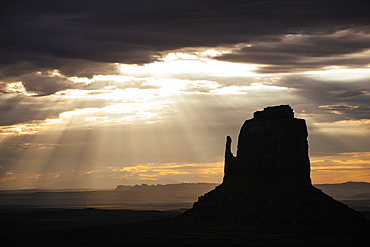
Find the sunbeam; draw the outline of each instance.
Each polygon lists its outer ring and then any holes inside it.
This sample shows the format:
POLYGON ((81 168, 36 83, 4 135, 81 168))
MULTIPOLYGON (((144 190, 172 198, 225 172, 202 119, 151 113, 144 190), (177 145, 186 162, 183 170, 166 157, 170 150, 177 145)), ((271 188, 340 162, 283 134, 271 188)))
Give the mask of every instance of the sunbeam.
POLYGON ((36 74, 43 77, 52 76, 53 80, 60 78, 75 83, 73 87, 61 90, 49 95, 37 97, 18 81, 7 85, 8 94, 2 94, 3 104, 0 144, 2 151, 0 168, 2 176, 0 183, 3 188, 46 188, 50 187, 67 188, 111 188, 119 184, 156 183, 180 183, 186 181, 219 183, 221 179, 225 137, 229 135, 234 139, 232 150, 236 152, 237 135, 241 122, 252 117, 252 113, 269 105, 291 104, 296 111, 296 116, 306 118, 310 132, 310 151, 313 158, 312 174, 314 182, 363 179, 367 181, 368 177, 360 174, 367 173, 368 164, 352 167, 339 163, 328 169, 328 162, 334 160, 340 152, 367 152, 368 140, 361 138, 369 134, 369 123, 365 116, 369 109, 360 103, 367 100, 369 90, 362 81, 367 75, 366 69, 360 69, 358 77, 350 77, 347 70, 334 69, 286 74, 257 74, 262 65, 229 62, 216 60, 217 56, 228 54, 237 48, 221 48, 217 50, 187 50, 168 52, 159 61, 145 65, 115 64, 121 69, 115 74, 97 74, 90 77, 67 77, 57 70, 36 74), (351 89, 344 80, 349 78, 358 81, 359 89, 351 89), (316 160, 323 153, 329 153, 331 158, 322 163, 316 160), (349 115, 358 113, 358 119, 349 115), (334 104, 333 99, 341 100, 334 104))

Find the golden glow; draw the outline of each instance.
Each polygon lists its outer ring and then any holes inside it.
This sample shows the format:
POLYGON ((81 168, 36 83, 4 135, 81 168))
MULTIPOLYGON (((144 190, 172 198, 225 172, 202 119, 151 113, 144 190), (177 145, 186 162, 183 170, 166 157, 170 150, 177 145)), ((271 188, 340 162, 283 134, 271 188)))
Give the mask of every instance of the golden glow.
MULTIPOLYGON (((52 185, 61 179, 74 180, 79 180, 92 175, 96 178, 106 178, 110 177, 117 180, 122 179, 134 179, 147 183, 151 180, 155 185, 158 180, 165 178, 173 178, 182 179, 182 181, 220 183, 223 175, 223 161, 212 163, 149 163, 141 164, 130 167, 109 167, 89 170, 85 172, 71 170, 69 176, 65 176, 62 172, 27 174, 16 174, 12 172, 8 172, 6 177, 0 180, 0 184, 16 180, 21 181, 26 184, 36 184, 44 186, 52 185)), ((311 157, 311 176, 314 184, 331 183, 339 183, 349 181, 370 181, 370 152, 357 152, 353 153, 345 153, 329 156, 317 156, 311 157)))
POLYGON ((17 180, 25 185, 51 186, 56 183, 64 180, 64 182, 75 181, 80 179, 84 179, 88 176, 93 176, 96 178, 110 178, 118 181, 121 179, 135 179, 135 181, 142 181, 148 183, 148 180, 154 183, 162 178, 169 178, 167 177, 182 179, 182 182, 186 181, 199 182, 207 182, 218 183, 221 181, 223 174, 223 162, 217 162, 215 163, 154 163, 140 164, 136 166, 119 168, 120 167, 106 167, 106 168, 90 170, 85 172, 72 170, 67 172, 60 172, 44 173, 28 174, 24 173, 20 174, 7 174, 7 177, 0 179, 0 185, 3 183, 16 182, 17 180))
POLYGON ((125 167, 118 170, 122 172, 128 172, 124 177, 128 177, 138 173, 142 177, 148 176, 158 178, 161 176, 168 175, 192 174, 194 173, 198 174, 211 175, 217 175, 222 176, 223 172, 223 162, 219 162, 215 163, 192 163, 188 164, 174 163, 155 163, 141 164, 134 167, 125 167))
POLYGON ((166 78, 183 78, 187 76, 194 75, 202 76, 202 75, 222 77, 244 77, 257 76, 257 74, 252 71, 258 68, 260 65, 223 62, 211 59, 212 56, 228 53, 228 51, 218 51, 213 49, 207 51, 191 53, 178 52, 172 53, 168 53, 161 61, 148 64, 142 66, 122 64, 120 66, 122 75, 129 75, 141 77, 166 78))
POLYGON ((7 89, 9 92, 16 93, 24 93, 25 91, 25 89, 22 83, 22 82, 19 81, 19 82, 8 83, 7 85, 7 89))
MULTIPOLYGON (((1 135, 7 135, 34 134, 49 129, 53 125, 68 124, 73 120, 73 125, 78 124, 82 126, 87 122, 96 124, 99 123, 119 123, 131 122, 139 120, 147 120, 148 123, 153 123, 165 109, 171 109, 171 105, 175 102, 174 96, 184 94, 212 94, 217 95, 238 94, 242 95, 250 92, 283 90, 287 90, 282 87, 271 86, 256 82, 249 86, 222 86, 216 82, 205 80, 196 80, 147 77, 137 78, 133 76, 119 75, 96 75, 92 79, 82 78, 74 78, 75 81, 84 82, 88 84, 101 81, 110 81, 112 86, 107 86, 102 89, 91 90, 77 89, 71 89, 57 92, 53 97, 59 100, 73 101, 71 103, 78 103, 82 99, 85 101, 96 99, 117 101, 107 106, 91 108, 81 108, 60 113, 58 118, 47 119, 0 127, 1 135), (127 83, 127 88, 121 89, 117 88, 113 83, 127 83), (131 86, 138 82, 143 89, 131 86)), ((249 75, 248 69, 253 69, 250 65, 229 63, 214 61, 208 58, 209 54, 217 55, 217 51, 209 50, 193 55, 187 55, 184 53, 168 54, 167 58, 170 62, 158 62, 158 65, 152 64, 146 66, 154 66, 153 69, 158 72, 156 65, 162 68, 166 75, 180 73, 179 68, 193 73, 195 69, 215 76, 228 76, 227 73, 231 76, 244 76, 249 75), (180 67, 179 64, 170 64, 173 62, 185 63, 180 67)), ((130 69, 135 68, 145 73, 151 70, 145 69, 145 66, 129 65, 121 65, 130 69)), ((13 90, 24 90, 22 83, 18 82, 10 85, 13 90)), ((60 77, 64 77, 56 70, 47 72, 47 76, 60 77)), ((255 79, 261 81, 261 77, 255 79)), ((152 73, 147 74, 152 76, 152 73)))
POLYGON ((36 120, 38 121, 31 121, 27 123, 15 124, 7 126, 0 126, 0 135, 31 135, 36 134, 42 131, 49 129, 55 124, 61 123, 61 119, 47 119, 42 121, 36 120))
MULTIPOLYGON (((245 107, 253 110, 273 104, 303 104, 302 98, 287 87, 277 86, 283 75, 255 74, 254 70, 264 65, 232 63, 215 60, 213 58, 247 46, 249 44, 240 44, 234 47, 208 48, 188 48, 168 53, 156 62, 144 65, 119 64, 121 74, 113 75, 96 75, 91 78, 79 77, 66 77, 57 70, 36 73, 42 77, 59 77, 75 84, 71 89, 60 91, 52 95, 40 97, 31 97, 20 81, 7 84, 5 98, 20 97, 27 101, 6 105, 11 120, 12 108, 29 104, 30 108, 43 106, 43 102, 52 103, 35 114, 40 114, 39 120, 32 120, 0 126, 0 148, 7 148, 8 144, 15 146, 13 151, 17 152, 13 166, 8 166, 9 159, 1 163, 4 177, 0 179, 1 185, 6 184, 23 187, 51 186, 60 182, 78 181, 89 178, 93 181, 101 179, 119 181, 150 181, 154 183, 164 178, 172 181, 211 182, 220 182, 223 175, 223 162, 213 162, 222 159, 214 156, 223 154, 222 143, 215 136, 233 134, 226 131, 238 131, 239 126, 244 119, 245 107), (50 170, 56 161, 68 167, 63 170, 50 170), (224 119, 225 112, 232 112, 233 118, 224 119), (59 160, 73 155, 73 158, 63 163, 59 160), (140 159, 146 155, 151 158, 144 161, 140 159), (75 143, 68 142, 73 134, 75 143), (26 137, 30 137, 23 142, 17 140, 26 137), (54 113, 48 116, 47 111, 54 113)), ((345 182, 349 180, 358 181, 370 181, 370 152, 357 152, 323 156, 315 155, 311 157, 313 183, 345 182)), ((368 135, 370 128, 370 120, 345 120, 333 122, 323 122, 321 116, 302 112, 300 116, 308 116, 311 124, 315 127, 312 131, 332 136, 346 144, 356 147, 356 139, 348 140, 348 137, 362 138, 368 135)), ((305 73, 299 73, 322 79, 343 83, 347 80, 370 78, 370 68, 354 69, 345 69, 341 67, 328 67, 323 71, 313 71, 305 73)), ((322 110, 341 117, 340 106, 345 106, 350 110, 359 110, 357 105, 326 103, 318 107, 322 110)), ((291 40, 305 38, 299 35, 284 37, 291 40)), ((370 55, 365 52, 355 56, 370 55)))
MULTIPOLYGON (((362 120, 345 120, 333 122, 325 123, 320 123, 319 128, 320 126, 320 132, 327 133, 325 134, 331 135, 336 133, 340 133, 340 135, 356 136, 357 135, 364 135, 364 133, 368 133, 370 130, 370 120, 364 119, 360 119, 362 120)), ((338 114, 339 113, 333 112, 334 114, 338 114)))
POLYGON ((15 93, 22 94, 28 96, 32 96, 36 95, 35 93, 27 92, 21 81, 19 81, 15 82, 7 83, 6 86, 5 91, 11 93, 15 93))
POLYGON ((4 177, 6 178, 1 178, 0 181, 0 183, 5 182, 11 180, 15 180, 18 178, 16 177, 4 177))
POLYGON ((335 155, 317 156, 311 156, 311 175, 313 182, 317 184, 322 183, 338 183, 350 181, 370 181, 370 152, 353 152, 349 153, 340 153, 335 155))
POLYGON ((312 171, 311 176, 313 185, 314 184, 319 184, 338 183, 342 183, 350 181, 365 182, 369 182, 370 180, 370 171, 368 170, 322 170, 318 171, 312 171))
MULTIPOLYGON (((359 169, 363 169, 363 167, 359 166, 346 166, 340 165, 336 166, 330 165, 332 166, 322 166, 314 167, 313 166, 312 171, 325 170, 344 170, 353 169, 351 170, 359 169)), ((369 164, 369 162, 361 162, 364 164, 369 164)))
MULTIPOLYGON (((302 73, 303 74, 309 75, 313 78, 315 78, 321 80, 328 80, 338 82, 343 81, 341 82, 346 82, 355 80, 359 80, 370 77, 370 68, 344 68, 336 66, 335 67, 331 66, 330 67, 326 67, 326 70, 311 71, 302 73)), ((370 57, 370 52, 367 52, 366 56, 370 57)))

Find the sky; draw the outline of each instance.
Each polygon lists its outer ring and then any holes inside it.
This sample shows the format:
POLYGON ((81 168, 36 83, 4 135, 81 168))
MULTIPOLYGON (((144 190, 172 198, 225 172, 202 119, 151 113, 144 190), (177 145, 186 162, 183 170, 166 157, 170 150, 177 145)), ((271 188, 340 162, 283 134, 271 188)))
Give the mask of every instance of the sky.
POLYGON ((317 184, 356 181, 370 182, 370 26, 370 1, 350 0, 310 0, 288 1, 215 0, 211 1, 193 0, 77 0, 52 1, 2 0, 0 6, 0 189, 49 188, 114 188, 118 185, 206 182, 221 183, 223 175, 223 158, 226 135, 234 139, 233 152, 241 125, 257 111, 269 106, 288 104, 294 109, 295 117, 307 119, 312 182, 317 184))

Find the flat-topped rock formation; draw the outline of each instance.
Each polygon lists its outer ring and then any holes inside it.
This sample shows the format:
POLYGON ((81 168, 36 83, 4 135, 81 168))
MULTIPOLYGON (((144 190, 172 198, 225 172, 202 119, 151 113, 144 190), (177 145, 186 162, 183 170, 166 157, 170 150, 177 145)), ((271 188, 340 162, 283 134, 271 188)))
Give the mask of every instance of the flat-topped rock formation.
POLYGON ((245 227, 270 228, 292 227, 299 228, 357 228, 368 224, 367 220, 358 212, 335 200, 318 189, 312 186, 310 176, 310 163, 308 155, 307 130, 305 120, 295 118, 292 108, 288 105, 269 107, 254 113, 254 118, 245 121, 240 131, 236 157, 231 151, 232 140, 228 135, 226 139, 225 160, 225 172, 223 183, 203 196, 195 204, 192 208, 179 217, 205 223, 210 222, 224 224, 237 224, 245 227))
POLYGON ((252 175, 277 178, 277 177, 295 179, 310 183, 310 164, 308 154, 308 149, 307 138, 308 134, 305 120, 294 118, 293 110, 287 105, 273 107, 268 107, 261 111, 254 112, 254 118, 249 120, 245 121, 240 131, 238 143, 237 157, 233 156, 230 150, 231 144, 231 138, 227 136, 225 162, 225 180, 231 176, 236 175, 252 175))

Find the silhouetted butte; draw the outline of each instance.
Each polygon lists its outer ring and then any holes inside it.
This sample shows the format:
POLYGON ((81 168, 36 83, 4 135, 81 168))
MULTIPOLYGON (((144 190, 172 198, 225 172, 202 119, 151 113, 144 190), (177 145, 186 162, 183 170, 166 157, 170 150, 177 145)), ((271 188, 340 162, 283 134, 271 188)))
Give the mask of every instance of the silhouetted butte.
POLYGON ((368 224, 367 220, 358 212, 335 200, 318 189, 312 186, 310 176, 310 163, 308 154, 307 129, 305 120, 295 118, 292 108, 288 105, 268 107, 261 111, 255 112, 253 118, 245 121, 240 131, 236 157, 231 151, 232 139, 228 136, 226 142, 224 176, 223 182, 213 190, 202 196, 194 203, 193 208, 182 214, 180 218, 206 223, 239 225, 248 227, 267 228, 293 227, 298 228, 357 228, 368 224))

